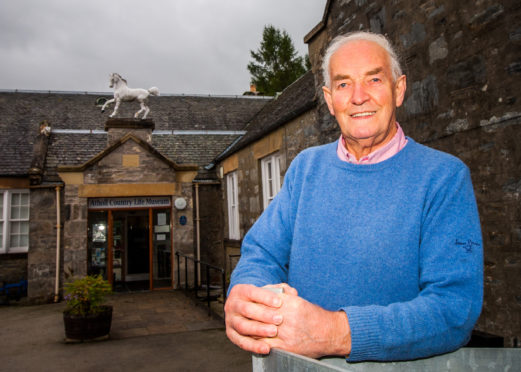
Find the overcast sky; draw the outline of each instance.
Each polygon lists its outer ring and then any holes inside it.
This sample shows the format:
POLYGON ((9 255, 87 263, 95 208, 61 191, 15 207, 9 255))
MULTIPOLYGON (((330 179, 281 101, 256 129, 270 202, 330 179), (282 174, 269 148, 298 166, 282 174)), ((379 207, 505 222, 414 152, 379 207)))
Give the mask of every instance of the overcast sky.
POLYGON ((130 87, 141 88, 158 87, 162 93, 229 95, 241 94, 249 88, 250 76, 246 66, 251 59, 249 50, 258 50, 264 25, 270 24, 289 33, 300 55, 307 53, 307 46, 303 41, 304 36, 321 21, 326 0, 91 0, 0 0, 0 89, 87 91, 92 92, 109 92, 108 75, 114 71, 126 78, 130 87))

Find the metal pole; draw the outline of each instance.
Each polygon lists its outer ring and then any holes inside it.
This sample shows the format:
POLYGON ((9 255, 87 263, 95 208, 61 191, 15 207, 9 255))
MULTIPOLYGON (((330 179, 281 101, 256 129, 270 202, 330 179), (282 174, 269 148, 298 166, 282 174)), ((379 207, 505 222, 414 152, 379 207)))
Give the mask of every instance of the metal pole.
POLYGON ((56 234, 56 252, 55 281, 55 285, 54 302, 58 302, 59 298, 60 274, 60 245, 61 227, 60 204, 60 185, 55 188, 56 192, 56 234))
POLYGON ((208 265, 206 265, 206 276, 207 294, 208 312, 209 317, 211 315, 210 298, 210 284, 209 273, 209 269, 210 269, 208 265))
POLYGON ((177 286, 180 286, 180 261, 179 252, 176 252, 175 257, 176 255, 177 263, 177 286))
POLYGON ((188 280, 187 263, 187 258, 185 255, 184 259, 185 257, 185 291, 187 291, 188 287, 188 280))
POLYGON ((195 294, 196 298, 198 298, 199 282, 198 278, 200 277, 199 268, 199 260, 194 259, 194 286, 195 294))
POLYGON ((199 204, 199 184, 195 182, 195 200, 196 206, 195 210, 196 216, 195 215, 196 225, 196 255, 198 271, 197 272, 199 273, 197 277, 197 285, 198 287, 201 281, 200 274, 200 258, 201 260, 200 253, 200 227, 199 204))

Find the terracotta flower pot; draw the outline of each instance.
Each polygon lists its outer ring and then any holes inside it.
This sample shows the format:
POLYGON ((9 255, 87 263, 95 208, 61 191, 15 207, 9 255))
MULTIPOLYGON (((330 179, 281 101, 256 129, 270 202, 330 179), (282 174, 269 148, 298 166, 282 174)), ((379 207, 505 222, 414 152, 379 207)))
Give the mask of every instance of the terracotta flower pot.
POLYGON ((84 316, 71 314, 67 312, 63 312, 63 316, 65 328, 66 342, 73 342, 93 340, 100 340, 107 339, 110 332, 113 306, 102 306, 102 311, 94 314, 84 316))

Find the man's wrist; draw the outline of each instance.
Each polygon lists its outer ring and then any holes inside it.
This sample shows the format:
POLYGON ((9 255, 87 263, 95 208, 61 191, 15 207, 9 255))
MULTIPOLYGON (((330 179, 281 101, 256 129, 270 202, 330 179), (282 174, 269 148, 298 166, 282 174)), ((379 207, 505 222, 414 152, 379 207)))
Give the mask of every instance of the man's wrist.
POLYGON ((351 333, 348 319, 347 315, 344 311, 340 310, 340 311, 333 312, 333 327, 331 331, 333 332, 332 338, 333 342, 332 345, 333 349, 331 355, 337 355, 347 357, 351 352, 351 333))

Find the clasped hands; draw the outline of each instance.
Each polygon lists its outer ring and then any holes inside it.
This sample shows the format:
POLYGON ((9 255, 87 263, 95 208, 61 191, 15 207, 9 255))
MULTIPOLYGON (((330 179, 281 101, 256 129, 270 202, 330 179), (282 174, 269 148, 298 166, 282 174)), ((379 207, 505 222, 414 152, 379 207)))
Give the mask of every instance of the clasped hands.
POLYGON ((298 296, 297 290, 284 283, 270 286, 284 288, 284 293, 275 293, 260 287, 244 284, 238 284, 233 287, 225 304, 226 324, 226 332, 229 339, 238 346, 245 350, 261 354, 268 354, 271 348, 277 348, 314 358, 326 355, 340 355, 347 356, 350 352, 351 344, 350 331, 347 316, 343 311, 328 311, 298 296))

